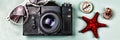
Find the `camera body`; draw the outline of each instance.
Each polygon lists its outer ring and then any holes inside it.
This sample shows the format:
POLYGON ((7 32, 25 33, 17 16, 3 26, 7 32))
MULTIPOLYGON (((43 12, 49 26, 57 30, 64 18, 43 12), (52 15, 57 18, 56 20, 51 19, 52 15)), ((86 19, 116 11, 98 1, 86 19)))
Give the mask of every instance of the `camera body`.
MULTIPOLYGON (((57 5, 54 1, 49 1, 48 3, 41 7, 35 7, 31 5, 26 5, 27 8, 29 13, 29 17, 27 21, 26 21, 27 22, 23 24, 23 35, 72 35, 72 8, 71 4, 67 3, 62 4, 62 6, 57 5)), ((25 20, 24 19, 27 17, 24 17, 23 20, 24 22, 25 20)))

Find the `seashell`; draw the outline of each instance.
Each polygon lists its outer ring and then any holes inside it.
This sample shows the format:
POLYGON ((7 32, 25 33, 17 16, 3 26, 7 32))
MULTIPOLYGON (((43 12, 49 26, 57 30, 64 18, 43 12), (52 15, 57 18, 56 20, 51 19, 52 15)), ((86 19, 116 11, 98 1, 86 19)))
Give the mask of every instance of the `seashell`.
POLYGON ((106 19, 110 19, 111 18, 113 14, 112 15, 112 10, 110 8, 106 8, 104 14, 103 12, 103 17, 106 19))

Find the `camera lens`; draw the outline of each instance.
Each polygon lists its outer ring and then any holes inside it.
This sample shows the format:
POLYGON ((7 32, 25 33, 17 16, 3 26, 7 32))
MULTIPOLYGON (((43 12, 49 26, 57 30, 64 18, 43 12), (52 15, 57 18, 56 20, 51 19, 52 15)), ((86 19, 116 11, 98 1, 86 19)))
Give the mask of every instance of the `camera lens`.
POLYGON ((41 14, 40 19, 40 24, 39 22, 40 26, 40 29, 45 33, 49 34, 59 31, 59 30, 61 26, 61 21, 60 16, 53 12, 49 12, 41 14))
POLYGON ((45 18, 44 18, 42 23, 44 27, 48 28, 52 28, 55 24, 56 20, 55 19, 52 15, 47 15, 49 16, 45 16, 45 18))

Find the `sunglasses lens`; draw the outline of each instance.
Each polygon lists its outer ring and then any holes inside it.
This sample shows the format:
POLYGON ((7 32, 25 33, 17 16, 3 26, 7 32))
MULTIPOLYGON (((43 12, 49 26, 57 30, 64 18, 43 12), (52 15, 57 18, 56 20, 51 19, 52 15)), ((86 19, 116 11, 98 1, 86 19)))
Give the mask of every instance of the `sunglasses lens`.
POLYGON ((29 0, 31 3, 36 4, 38 0, 29 0))
POLYGON ((18 6, 11 12, 9 17, 11 21, 15 22, 16 23, 20 22, 19 21, 22 17, 23 16, 24 16, 26 12, 24 6, 20 5, 21 6, 18 6))

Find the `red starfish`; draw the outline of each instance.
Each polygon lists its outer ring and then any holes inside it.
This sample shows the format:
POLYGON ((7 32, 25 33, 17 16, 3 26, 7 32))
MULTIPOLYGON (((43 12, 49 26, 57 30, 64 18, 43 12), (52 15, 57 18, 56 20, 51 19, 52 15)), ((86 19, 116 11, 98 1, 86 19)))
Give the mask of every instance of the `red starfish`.
POLYGON ((99 13, 97 11, 95 15, 92 19, 85 18, 87 17, 82 16, 82 18, 87 24, 87 25, 83 30, 79 31, 83 33, 89 30, 91 30, 96 38, 99 38, 97 31, 98 28, 101 27, 105 27, 106 25, 107 24, 99 23, 97 20, 99 13))

